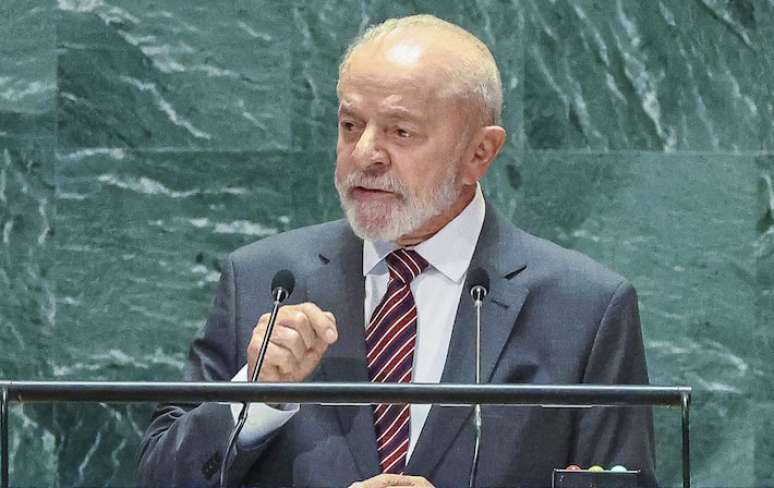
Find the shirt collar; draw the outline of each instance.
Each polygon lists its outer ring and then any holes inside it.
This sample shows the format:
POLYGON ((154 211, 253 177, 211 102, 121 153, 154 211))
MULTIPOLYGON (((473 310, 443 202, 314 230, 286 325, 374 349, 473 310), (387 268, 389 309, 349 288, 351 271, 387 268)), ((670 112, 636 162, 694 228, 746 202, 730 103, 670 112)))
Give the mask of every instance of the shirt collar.
MULTIPOLYGON (((469 266, 483 224, 485 213, 485 205, 480 185, 477 185, 475 196, 462 212, 438 232, 429 239, 412 248, 418 252, 430 265, 454 282, 459 282, 463 277, 469 266)), ((393 242, 364 240, 363 265, 363 276, 377 272, 376 268, 388 254, 398 247, 393 242)))

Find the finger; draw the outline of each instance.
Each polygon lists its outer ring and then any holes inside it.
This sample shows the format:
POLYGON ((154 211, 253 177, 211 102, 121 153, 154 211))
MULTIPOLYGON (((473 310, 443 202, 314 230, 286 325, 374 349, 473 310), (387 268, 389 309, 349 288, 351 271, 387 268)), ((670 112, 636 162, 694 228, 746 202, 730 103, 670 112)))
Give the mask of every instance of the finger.
POLYGON ((248 353, 256 355, 260 349, 263 341, 268 324, 270 314, 262 314, 252 331, 251 340, 248 346, 248 353))
POLYGON ((405 476, 409 481, 411 483, 410 486, 422 487, 427 488, 433 488, 431 483, 423 477, 419 476, 405 476))
POLYGON ((425 478, 418 476, 398 475, 388 474, 383 476, 385 477, 384 482, 385 484, 380 486, 399 487, 422 487, 426 488, 428 487, 432 488, 432 486, 425 478))
MULTIPOLYGON (((262 328, 265 329, 265 323, 263 328, 260 321, 253 330, 252 336, 247 348, 248 370, 248 378, 252 378, 253 372, 263 340, 264 334, 262 328)), ((263 377, 263 372, 261 372, 261 377, 263 377)))
POLYGON ((271 315, 267 313, 263 313, 259 318, 254 329, 262 333, 265 332, 270 316, 271 315))
POLYGON ((356 484, 356 488, 381 488, 390 487, 413 486, 407 476, 392 474, 381 474, 356 484))
POLYGON ((268 322, 269 314, 263 314, 259 319, 253 329, 250 342, 248 345, 248 353, 257 354, 264 337, 268 322))
POLYGON ((299 335, 305 349, 311 349, 314 347, 316 339, 316 334, 308 320, 302 312, 304 316, 301 321, 297 323, 291 320, 284 324, 280 324, 278 325, 284 328, 289 328, 299 335))
POLYGON ((277 381, 281 381, 281 374, 276 366, 268 365, 264 363, 264 364, 259 375, 259 381, 265 382, 270 381, 270 382, 277 381))
POLYGON ((281 375, 284 376, 291 375, 297 368, 298 364, 292 352, 289 350, 274 343, 269 343, 266 354, 265 364, 276 367, 281 375))
POLYGON ((338 338, 338 334, 335 317, 332 313, 323 311, 316 305, 312 303, 304 303, 299 306, 307 316, 318 337, 322 339, 328 345, 333 344, 338 338))
POLYGON ((300 334, 304 342, 305 348, 310 349, 314 348, 318 340, 315 331, 309 318, 301 307, 295 305, 293 306, 283 307, 278 315, 277 324, 279 326, 293 329, 300 334))
POLYGON ((304 358, 306 352, 308 348, 306 345, 300 332, 294 328, 283 326, 277 326, 272 335, 271 342, 287 349, 292 352, 297 362, 301 362, 304 358))

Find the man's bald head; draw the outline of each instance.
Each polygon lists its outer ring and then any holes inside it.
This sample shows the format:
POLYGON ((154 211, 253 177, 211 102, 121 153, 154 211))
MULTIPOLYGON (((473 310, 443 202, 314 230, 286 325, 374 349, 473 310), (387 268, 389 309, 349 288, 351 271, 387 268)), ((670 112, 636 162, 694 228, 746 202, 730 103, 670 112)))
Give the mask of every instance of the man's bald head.
MULTIPOLYGON (((441 89, 442 93, 463 98, 479 114, 483 125, 502 125, 502 90, 500 76, 493 56, 484 43, 470 33, 458 26, 429 15, 416 15, 397 19, 389 19, 382 23, 369 28, 350 45, 339 67, 339 85, 347 73, 354 56, 365 50, 375 52, 393 62, 431 62, 440 69, 448 80, 441 89)), ((372 61, 379 62, 379 58, 372 61)))

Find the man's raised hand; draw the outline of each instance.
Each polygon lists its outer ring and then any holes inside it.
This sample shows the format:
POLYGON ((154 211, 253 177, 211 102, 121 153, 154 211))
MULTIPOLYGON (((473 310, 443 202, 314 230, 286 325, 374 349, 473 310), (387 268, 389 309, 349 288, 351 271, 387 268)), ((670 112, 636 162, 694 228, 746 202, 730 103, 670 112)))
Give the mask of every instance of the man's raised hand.
MULTIPOLYGON (((335 316, 330 312, 324 311, 311 302, 302 304, 284 306, 279 309, 275 326, 271 336, 263 366, 258 379, 260 381, 300 382, 309 376, 317 366, 328 347, 338 339, 335 316)), ((247 349, 248 361, 248 378, 251 378, 269 320, 269 314, 263 314, 252 332, 252 337, 247 349)))
POLYGON ((433 488, 432 484, 423 477, 391 474, 382 474, 366 480, 352 484, 349 488, 376 488, 399 487, 433 488))

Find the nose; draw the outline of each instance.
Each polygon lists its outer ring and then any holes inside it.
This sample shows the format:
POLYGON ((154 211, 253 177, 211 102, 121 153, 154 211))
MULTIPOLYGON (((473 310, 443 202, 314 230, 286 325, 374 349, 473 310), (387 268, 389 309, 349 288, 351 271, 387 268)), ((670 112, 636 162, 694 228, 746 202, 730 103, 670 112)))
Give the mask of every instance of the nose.
POLYGON ((371 124, 367 124, 353 150, 352 156, 362 169, 373 169, 389 165, 389 158, 387 153, 383 147, 378 128, 371 124))

